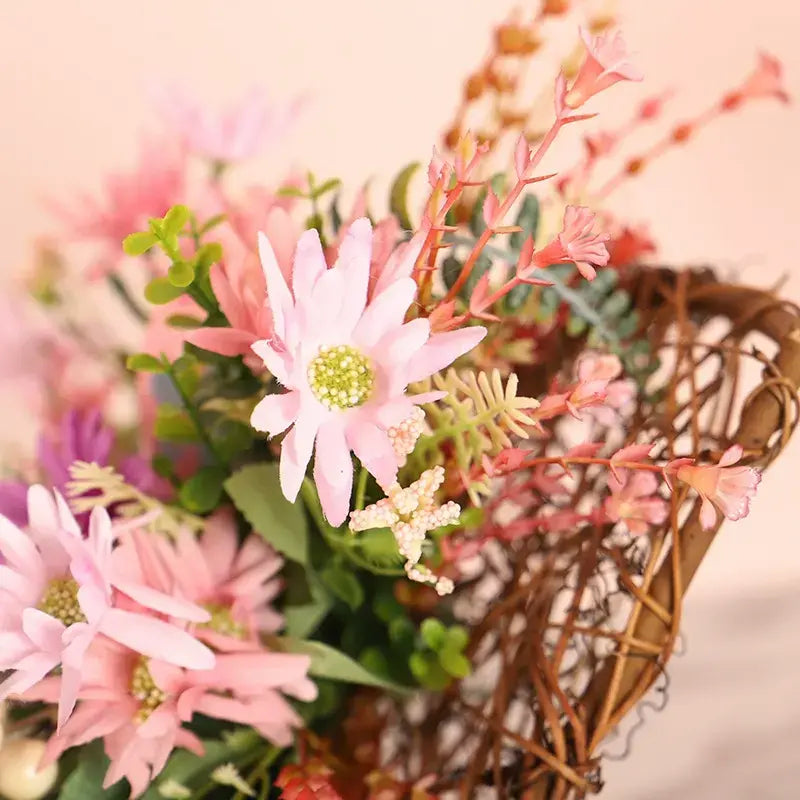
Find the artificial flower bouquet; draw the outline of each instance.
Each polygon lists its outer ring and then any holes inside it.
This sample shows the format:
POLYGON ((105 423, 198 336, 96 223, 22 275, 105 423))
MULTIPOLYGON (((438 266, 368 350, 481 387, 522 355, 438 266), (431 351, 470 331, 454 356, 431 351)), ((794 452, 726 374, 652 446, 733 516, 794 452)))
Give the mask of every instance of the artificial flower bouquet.
POLYGON ((647 98, 618 130, 596 128, 593 97, 641 79, 609 17, 591 17, 539 102, 521 78, 549 26, 574 24, 565 2, 546 2, 532 18, 515 17, 497 26, 490 55, 467 81, 457 118, 424 170, 406 166, 392 185, 388 212, 359 192, 349 213, 340 211, 340 182, 294 172, 277 188, 231 189, 229 173, 263 138, 288 126, 292 111, 270 109, 256 96, 219 122, 176 93, 160 97, 176 139, 148 147, 136 172, 110 177, 106 199, 59 210, 74 234, 95 247, 79 287, 114 292, 114 319, 87 324, 73 309, 72 242, 46 242, 27 281, 36 307, 8 304, 4 373, 40 423, 37 455, 19 459, 0 490, 0 693, 4 701, 0 793, 9 800, 121 798, 279 798, 291 800, 584 796, 601 788, 599 749, 662 674, 679 632, 681 596, 721 520, 745 517, 765 466, 788 435, 799 367, 787 343, 798 331, 797 317, 767 294, 719 283, 709 272, 644 268, 655 246, 641 226, 615 217, 604 202, 615 187, 713 119, 763 95, 786 99, 777 61, 764 55, 750 77, 697 117, 682 123, 596 186, 595 171, 612 162, 629 133, 662 117, 666 95, 647 98), (732 388, 752 330, 771 335, 779 355, 757 354, 766 378, 745 401, 732 388), (553 141, 582 135, 585 150, 575 166, 557 171, 545 161, 553 141), (702 339, 707 321, 729 321, 718 340, 702 339))

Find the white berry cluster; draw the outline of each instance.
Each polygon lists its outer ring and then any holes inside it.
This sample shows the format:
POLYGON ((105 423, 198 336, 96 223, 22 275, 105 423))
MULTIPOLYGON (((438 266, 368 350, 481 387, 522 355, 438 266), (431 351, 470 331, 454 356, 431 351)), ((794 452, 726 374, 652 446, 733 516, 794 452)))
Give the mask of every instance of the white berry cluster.
POLYGON ((393 532, 400 552, 406 560, 406 572, 412 580, 434 584, 440 595, 452 592, 453 584, 450 579, 438 577, 420 563, 424 541, 428 532, 457 521, 462 511, 457 503, 450 501, 441 506, 436 504, 435 493, 444 481, 445 473, 441 466, 437 466, 422 473, 419 479, 404 489, 397 483, 388 488, 387 497, 364 509, 353 511, 350 517, 350 528, 357 532, 374 528, 389 527, 393 532))

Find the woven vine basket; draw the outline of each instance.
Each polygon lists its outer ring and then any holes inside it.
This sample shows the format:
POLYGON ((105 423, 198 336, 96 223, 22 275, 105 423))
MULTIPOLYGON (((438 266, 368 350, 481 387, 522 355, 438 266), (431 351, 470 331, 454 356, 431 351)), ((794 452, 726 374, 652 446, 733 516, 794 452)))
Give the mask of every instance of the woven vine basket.
MULTIPOLYGON (((353 726, 344 725, 341 756, 366 770, 379 759, 411 781, 435 774, 432 790, 447 798, 521 798, 525 800, 580 798, 602 791, 603 750, 637 724, 636 706, 665 679, 666 665, 679 643, 683 597, 719 529, 703 530, 698 522, 699 502, 685 492, 675 494, 668 524, 646 537, 621 537, 606 526, 582 527, 573 531, 533 535, 509 544, 485 547, 475 579, 466 581, 453 598, 453 615, 471 629, 469 653, 477 668, 472 676, 443 693, 400 705, 371 694, 354 698, 353 726)), ((659 367, 650 378, 626 429, 629 443, 642 433, 657 441, 659 457, 693 456, 713 462, 733 442, 745 448, 745 462, 765 470, 786 445, 798 419, 797 387, 800 380, 800 311, 771 293, 716 281, 712 271, 634 268, 622 280, 632 295, 659 367)), ((599 483, 585 476, 572 499, 574 507, 598 502, 599 483)), ((542 368, 523 377, 528 395, 544 394, 551 376, 542 368)), ((565 342, 565 358, 578 356, 581 346, 565 342)))

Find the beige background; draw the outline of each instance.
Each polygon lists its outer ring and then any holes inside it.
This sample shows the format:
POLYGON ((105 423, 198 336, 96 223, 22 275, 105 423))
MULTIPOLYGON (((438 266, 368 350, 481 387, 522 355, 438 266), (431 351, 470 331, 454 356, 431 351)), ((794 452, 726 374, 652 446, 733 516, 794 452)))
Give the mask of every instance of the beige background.
MULTIPOLYGON (((258 83, 284 99, 308 88, 314 100, 290 140, 251 167, 251 178, 276 179, 294 162, 354 183, 426 155, 453 108, 463 76, 477 62, 486 45, 490 25, 513 6, 508 0, 282 0, 138 0, 134 2, 29 0, 21 3, 0 0, 0 26, 4 34, 0 57, 0 214, 3 279, 13 278, 28 258, 30 237, 54 227, 40 203, 41 196, 68 197, 75 189, 95 188, 103 171, 134 160, 139 134, 155 127, 145 88, 160 77, 177 83, 212 103, 231 99, 258 83)), ((609 770, 611 798, 791 798, 800 796, 800 715, 793 679, 797 677, 800 551, 796 504, 800 443, 797 439, 765 481, 750 518, 727 527, 700 575, 687 614, 688 655, 675 665, 671 707, 638 737, 636 759, 609 770), (748 784, 740 771, 771 770, 779 779, 748 784), (669 740, 670 762, 657 754, 669 740), (744 633, 733 621, 751 621, 744 633)), ((800 110, 767 103, 755 105, 706 131, 685 152, 670 155, 618 195, 615 206, 651 223, 666 260, 713 263, 749 282, 769 286, 788 273, 787 296, 800 299, 797 252, 800 110)), ((791 94, 800 97, 800 11, 795 0, 631 0, 621 3, 627 37, 647 78, 649 91, 672 86, 681 92, 673 107, 678 112, 693 112, 748 71, 760 46, 784 59, 791 94)), ((599 108, 612 115, 628 88, 599 108)))

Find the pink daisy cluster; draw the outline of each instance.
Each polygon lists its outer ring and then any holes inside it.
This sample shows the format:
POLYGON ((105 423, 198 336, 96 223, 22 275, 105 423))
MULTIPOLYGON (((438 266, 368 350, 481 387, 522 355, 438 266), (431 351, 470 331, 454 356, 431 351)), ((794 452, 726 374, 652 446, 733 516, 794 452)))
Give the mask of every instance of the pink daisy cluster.
POLYGON ((277 631, 282 621, 269 604, 281 586, 274 577, 283 562, 258 536, 250 535, 240 547, 232 515, 223 510, 211 517, 200 539, 184 530, 173 543, 136 527, 135 523, 116 528, 103 508, 93 510, 85 536, 62 496, 35 485, 28 492, 28 525, 25 530, 0 516, 0 667, 7 675, 0 685, 0 699, 12 697, 58 703, 58 728, 48 744, 44 762, 51 762, 67 749, 101 737, 111 762, 105 781, 106 787, 126 777, 135 796, 141 794, 162 769, 173 747, 184 747, 202 753, 202 744, 186 726, 196 712, 256 728, 267 739, 282 746, 290 742, 292 729, 301 723, 283 695, 312 700, 317 690, 307 677, 309 657, 267 651, 260 642, 260 634, 277 631))

